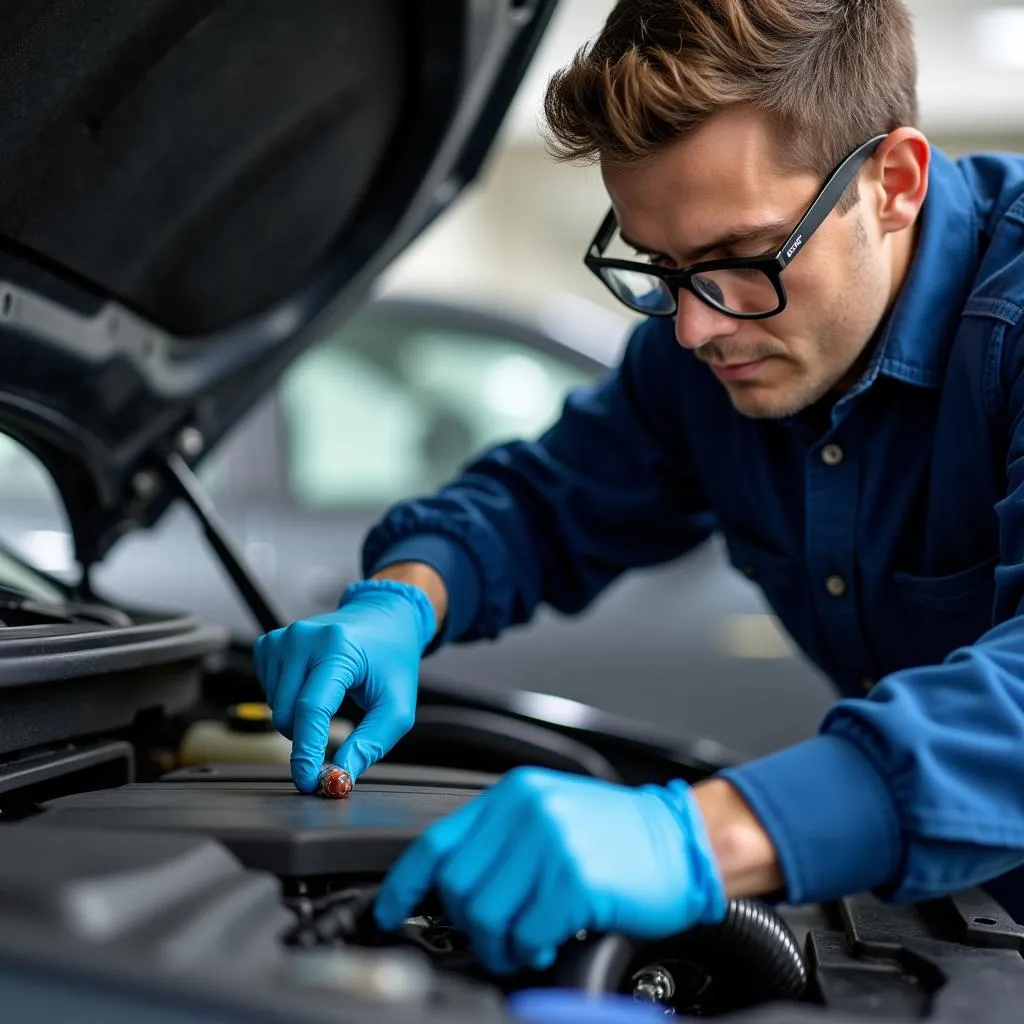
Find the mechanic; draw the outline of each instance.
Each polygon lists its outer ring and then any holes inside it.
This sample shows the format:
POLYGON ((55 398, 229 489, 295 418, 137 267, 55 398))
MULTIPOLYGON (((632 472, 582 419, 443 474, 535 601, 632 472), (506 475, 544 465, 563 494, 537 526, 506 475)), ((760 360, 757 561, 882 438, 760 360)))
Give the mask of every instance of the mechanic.
POLYGON ((627 306, 646 313, 617 368, 598 385, 569 395, 560 418, 544 436, 491 449, 439 493, 394 507, 365 540, 364 579, 345 591, 338 610, 260 637, 254 658, 278 727, 293 739, 293 776, 300 791, 315 789, 331 718, 347 692, 368 712, 336 759, 356 779, 413 725, 420 657, 447 642, 487 638, 529 618, 540 602, 578 613, 624 571, 676 558, 720 531, 736 566, 758 581, 784 626, 843 692, 815 737, 699 783, 629 788, 538 769, 519 769, 424 833, 386 877, 375 911, 382 927, 394 927, 432 887, 492 970, 551 964, 559 945, 581 928, 657 937, 722 918, 727 899, 751 894, 803 904, 870 889, 895 902, 927 899, 1002 877, 1024 862, 1024 157, 989 155, 949 160, 916 129, 916 62, 909 14, 900 0, 619 0, 597 40, 550 80, 545 103, 549 140, 559 158, 598 161, 613 209, 588 252, 588 263, 627 306), (638 252, 622 264, 600 262, 615 231, 638 252))

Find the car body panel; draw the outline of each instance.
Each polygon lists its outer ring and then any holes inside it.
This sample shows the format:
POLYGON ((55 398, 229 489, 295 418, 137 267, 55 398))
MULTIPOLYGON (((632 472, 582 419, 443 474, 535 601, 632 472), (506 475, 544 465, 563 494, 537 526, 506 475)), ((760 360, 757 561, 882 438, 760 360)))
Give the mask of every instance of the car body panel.
POLYGON ((0 371, 0 426, 35 452, 53 476, 69 515, 77 559, 91 565, 128 529, 155 523, 175 494, 162 460, 176 450, 195 466, 306 345, 361 300, 379 271, 476 177, 556 0, 406 0, 303 0, 302 8, 260 0, 245 5, 165 0, 102 7, 38 0, 4 23, 0 134, 0 322, 7 356, 0 371))

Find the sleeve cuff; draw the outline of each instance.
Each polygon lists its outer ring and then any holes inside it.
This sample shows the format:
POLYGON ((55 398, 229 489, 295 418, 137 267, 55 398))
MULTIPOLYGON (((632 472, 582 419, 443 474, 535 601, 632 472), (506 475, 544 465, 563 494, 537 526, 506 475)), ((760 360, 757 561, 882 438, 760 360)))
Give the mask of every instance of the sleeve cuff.
POLYGON ((739 790, 761 822, 777 849, 789 903, 798 904, 836 899, 891 883, 899 870, 902 857, 901 831, 895 804, 882 776, 854 744, 834 736, 822 735, 771 755, 725 771, 720 774, 739 790))
POLYGON ((480 584, 479 575, 471 558, 464 548, 449 538, 438 534, 418 534, 405 537, 387 549, 373 565, 366 567, 365 575, 369 577, 389 566, 403 562, 420 562, 430 566, 441 576, 448 594, 448 610, 441 631, 427 648, 426 653, 431 653, 450 640, 457 639, 467 631, 474 621, 480 601, 480 584))

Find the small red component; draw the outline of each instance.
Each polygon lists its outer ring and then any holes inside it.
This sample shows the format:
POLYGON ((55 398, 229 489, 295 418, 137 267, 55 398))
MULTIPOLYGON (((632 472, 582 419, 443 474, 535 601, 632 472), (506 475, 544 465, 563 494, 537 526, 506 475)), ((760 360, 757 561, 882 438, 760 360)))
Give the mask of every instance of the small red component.
POLYGON ((319 771, 319 795, 327 798, 338 799, 345 799, 354 787, 350 776, 346 771, 332 764, 325 764, 319 771))

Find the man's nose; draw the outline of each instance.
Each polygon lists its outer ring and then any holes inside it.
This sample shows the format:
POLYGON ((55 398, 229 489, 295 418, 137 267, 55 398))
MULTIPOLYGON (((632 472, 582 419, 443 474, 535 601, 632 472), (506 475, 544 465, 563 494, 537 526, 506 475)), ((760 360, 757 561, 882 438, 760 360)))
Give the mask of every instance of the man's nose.
POLYGON ((683 347, 692 350, 699 349, 710 342, 734 334, 739 326, 739 321, 715 310, 684 288, 680 288, 678 295, 678 307, 675 320, 677 341, 683 347))

